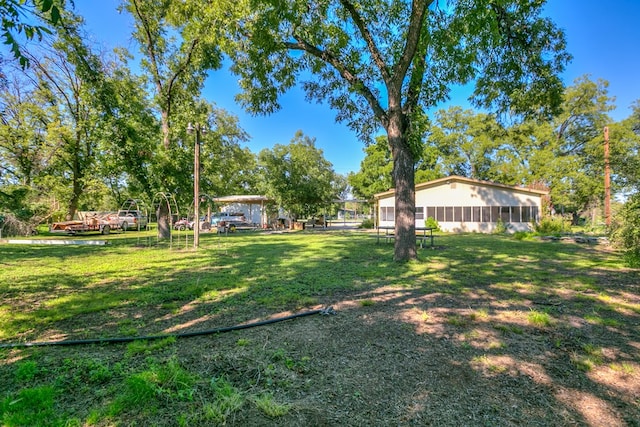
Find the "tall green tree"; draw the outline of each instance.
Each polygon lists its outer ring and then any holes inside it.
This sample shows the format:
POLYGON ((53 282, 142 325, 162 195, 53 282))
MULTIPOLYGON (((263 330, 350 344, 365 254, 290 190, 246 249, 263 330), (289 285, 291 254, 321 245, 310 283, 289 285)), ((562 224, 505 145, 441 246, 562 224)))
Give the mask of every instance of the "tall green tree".
MULTIPOLYGON (((4 142, 14 141, 11 149, 14 165, 19 165, 23 182, 32 186, 31 193, 36 197, 51 198, 53 209, 62 202, 67 217, 72 217, 77 209, 83 207, 93 208, 108 207, 105 197, 108 191, 97 168, 97 155, 110 147, 100 147, 100 134, 112 125, 105 120, 119 108, 105 109, 113 104, 103 101, 113 99, 113 93, 106 93, 103 76, 102 61, 82 42, 87 38, 80 35, 81 19, 67 13, 44 44, 23 54, 30 60, 31 68, 12 74, 21 76, 30 85, 20 90, 21 96, 15 97, 10 109, 4 111, 9 127, 4 142)), ((13 76, 9 81, 16 81, 13 76)))
POLYGON ((120 206, 125 200, 132 198, 150 201, 155 191, 155 180, 152 174, 160 125, 152 107, 149 94, 145 91, 144 78, 133 74, 122 58, 116 56, 103 59, 103 88, 108 104, 98 103, 97 108, 106 112, 102 118, 103 124, 98 130, 97 135, 99 149, 96 153, 100 176, 105 180, 116 204, 120 206))
POLYGON ((495 179, 492 168, 495 155, 499 147, 499 137, 502 131, 499 125, 493 116, 482 113, 477 113, 471 110, 464 110, 460 107, 450 107, 449 109, 436 111, 434 124, 430 129, 428 144, 432 144, 436 149, 439 156, 439 163, 444 171, 445 175, 459 175, 474 179, 489 180, 495 179))
POLYGON ((51 100, 53 106, 47 127, 47 136, 52 148, 52 157, 48 167, 49 177, 55 177, 61 188, 67 188, 67 192, 60 197, 66 201, 66 218, 71 219, 80 206, 83 195, 86 191, 94 169, 97 144, 95 133, 99 126, 98 118, 100 113, 94 109, 91 100, 91 92, 86 81, 81 80, 76 73, 74 64, 68 60, 62 45, 57 45, 58 49, 49 50, 47 55, 40 58, 32 55, 30 59, 33 71, 38 82, 38 90, 42 92, 42 96, 51 100))
POLYGON ((315 147, 315 139, 308 137, 299 130, 288 145, 277 144, 271 149, 264 149, 259 153, 258 158, 261 176, 261 190, 267 195, 273 198, 280 207, 287 211, 293 220, 303 216, 313 215, 320 212, 336 198, 339 190, 333 187, 336 177, 330 162, 325 159, 322 150, 315 147))
POLYGON ((625 194, 631 194, 640 193, 640 99, 632 105, 632 114, 624 120, 611 126, 610 128, 611 166, 613 178, 619 189, 625 194))
POLYGON ((40 98, 32 85, 27 83, 19 73, 14 73, 0 89, 0 184, 18 184, 30 187, 33 181, 42 171, 45 165, 47 156, 46 141, 46 134, 48 117, 45 99, 40 98))
POLYGON ((634 268, 640 266, 640 99, 632 105, 632 115, 621 122, 611 126, 610 138, 611 152, 611 164, 614 180, 622 189, 625 200, 624 206, 613 220, 611 234, 613 240, 623 248, 627 263, 634 268))
POLYGON ((222 196, 238 194, 253 194, 257 184, 257 156, 247 148, 240 145, 248 142, 249 136, 240 126, 238 118, 223 109, 215 108, 213 112, 215 119, 215 123, 206 136, 206 142, 202 147, 202 155, 201 190, 211 196, 222 196))
POLYGON ((14 58, 18 59, 21 66, 25 69, 29 64, 29 59, 22 48, 21 39, 28 40, 36 39, 41 43, 44 36, 51 33, 50 27, 58 25, 61 19, 61 13, 64 9, 65 0, 0 0, 0 34, 4 44, 8 45, 14 58))
POLYGON ((539 149, 531 152, 530 167, 534 180, 545 183, 550 188, 552 202, 565 213, 572 214, 575 220, 587 207, 601 203, 604 193, 604 141, 603 128, 613 122, 608 114, 613 108, 613 99, 608 94, 608 82, 601 80, 593 81, 586 76, 576 79, 575 83, 566 89, 562 105, 562 112, 551 121, 538 127, 535 133, 539 149))
POLYGON ((337 111, 337 120, 345 122, 365 141, 380 127, 385 130, 393 160, 393 180, 395 185, 396 227, 394 258, 401 261, 416 258, 415 225, 415 164, 422 151, 422 139, 427 126, 426 111, 448 98, 452 85, 477 81, 474 98, 479 106, 527 114, 544 114, 560 103, 562 84, 558 76, 568 58, 563 33, 548 19, 541 17, 544 1, 514 0, 454 0, 444 3, 432 0, 342 0, 314 1, 248 0, 249 8, 244 18, 229 28, 239 41, 230 53, 244 90, 240 100, 251 112, 268 113, 278 108, 278 96, 301 80, 308 97, 328 103, 337 111))
POLYGON ((386 191, 393 187, 392 178, 392 170, 393 164, 386 137, 382 136, 378 136, 373 144, 368 145, 365 149, 365 157, 361 162, 359 171, 349 174, 348 179, 355 196, 368 200, 372 200, 374 194, 386 191))
MULTIPOLYGON (((40 98, 32 85, 27 82, 21 70, 7 76, 6 84, 0 86, 0 217, 13 218, 22 230, 12 229, 16 227, 9 226, 2 231, 6 233, 19 232, 29 234, 41 219, 46 216, 49 207, 42 202, 37 184, 43 180, 50 152, 47 146, 47 132, 48 114, 45 100, 40 98)), ((4 228, 6 224, 0 224, 4 228)))
POLYGON ((82 31, 82 19, 66 13, 62 24, 57 27, 53 43, 29 54, 32 65, 30 71, 38 92, 48 109, 47 140, 50 150, 46 181, 48 186, 59 192, 58 199, 66 201, 66 217, 71 218, 79 208, 109 207, 110 203, 105 198, 108 192, 98 166, 98 156, 104 151, 115 152, 113 144, 122 143, 122 139, 111 138, 118 133, 115 128, 129 136, 134 126, 125 119, 140 112, 132 107, 138 105, 135 99, 125 97, 139 95, 134 89, 140 84, 133 83, 125 90, 117 91, 114 81, 118 80, 125 86, 123 77, 127 73, 115 74, 111 80, 107 76, 109 72, 104 59, 84 43, 87 39, 82 31), (104 130, 113 128, 113 132, 108 136, 104 130))
POLYGON ((193 172, 194 138, 186 133, 188 122, 197 123, 210 131, 202 135, 202 151, 201 192, 210 195, 222 195, 247 191, 256 175, 246 170, 255 166, 255 156, 239 146, 248 139, 246 134, 231 115, 202 100, 201 93, 208 71, 219 68, 222 63, 222 50, 220 46, 225 43, 222 33, 232 20, 228 12, 235 10, 230 0, 212 2, 208 7, 200 7, 194 0, 180 1, 125 0, 122 7, 133 16, 135 26, 133 37, 139 43, 143 76, 147 81, 147 88, 152 95, 153 107, 160 119, 161 133, 157 139, 158 143, 153 150, 153 181, 155 190, 174 194, 183 208, 188 210, 193 201, 193 172))
POLYGON ((213 35, 217 32, 215 27, 202 25, 201 20, 194 16, 195 9, 187 3, 167 0, 162 1, 148 0, 127 0, 124 4, 124 9, 130 13, 134 20, 135 29, 132 35, 139 44, 142 57, 141 64, 155 93, 155 104, 161 117, 163 146, 166 151, 170 148, 171 130, 171 123, 174 118, 174 110, 181 105, 185 108, 184 104, 191 105, 193 100, 199 98, 208 70, 219 68, 221 63, 221 52, 218 45, 218 39, 213 35))

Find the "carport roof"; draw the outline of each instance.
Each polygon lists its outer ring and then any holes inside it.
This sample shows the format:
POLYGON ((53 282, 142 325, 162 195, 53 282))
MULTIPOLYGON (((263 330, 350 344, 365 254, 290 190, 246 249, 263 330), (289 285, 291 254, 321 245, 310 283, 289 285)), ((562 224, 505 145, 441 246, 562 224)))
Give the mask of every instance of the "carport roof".
POLYGON ((212 200, 219 203, 239 203, 254 204, 258 204, 269 201, 273 201, 274 200, 266 196, 260 195, 229 195, 231 196, 213 197, 212 200))

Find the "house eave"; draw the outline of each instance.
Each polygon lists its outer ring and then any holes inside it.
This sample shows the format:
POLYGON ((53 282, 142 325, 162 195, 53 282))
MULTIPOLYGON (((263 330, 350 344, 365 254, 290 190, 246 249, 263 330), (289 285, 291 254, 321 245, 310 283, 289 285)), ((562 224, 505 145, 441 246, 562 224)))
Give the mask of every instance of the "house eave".
MULTIPOLYGON (((415 191, 421 190, 438 186, 444 184, 456 182, 466 183, 472 185, 478 185, 486 187, 490 187, 508 190, 521 193, 538 195, 539 196, 544 196, 549 194, 549 191, 509 185, 496 183, 488 181, 473 179, 455 175, 417 184, 415 185, 415 191)), ((384 192, 378 193, 373 195, 374 199, 377 200, 384 199, 393 196, 395 193, 395 187, 384 192)))

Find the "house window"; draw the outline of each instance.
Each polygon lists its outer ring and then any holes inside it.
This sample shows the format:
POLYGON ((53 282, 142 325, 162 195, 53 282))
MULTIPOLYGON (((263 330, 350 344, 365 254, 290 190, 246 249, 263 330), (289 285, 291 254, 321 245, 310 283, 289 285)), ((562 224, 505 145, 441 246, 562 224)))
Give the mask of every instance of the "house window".
POLYGON ((424 207, 420 206, 416 206, 416 220, 421 220, 427 218, 433 218, 439 222, 495 222, 502 221, 503 223, 518 222, 527 222, 536 221, 538 216, 538 206, 430 206, 424 207))
POLYGON ((472 213, 473 217, 472 221, 477 222, 481 222, 481 207, 477 206, 473 206, 475 207, 472 207, 472 213))
POLYGON ((427 207, 426 210, 427 218, 431 218, 436 219, 436 208, 434 207, 427 207))
POLYGON ((472 207, 464 207, 462 208, 463 212, 463 221, 466 222, 473 222, 472 209, 472 207))
POLYGON ((510 207, 508 206, 503 206, 501 207, 500 208, 500 219, 502 223, 507 223, 511 222, 510 215, 510 207))
POLYGON ((445 221, 448 222, 452 222, 453 220, 453 207, 445 207, 445 221))
MULTIPOLYGON (((416 220, 422 220, 426 218, 433 218, 439 222, 480 222, 485 223, 502 221, 504 223, 515 223, 536 221, 539 213, 538 207, 534 206, 440 206, 436 207, 416 207, 416 220)), ((386 208, 391 210, 389 220, 392 220, 393 212, 393 208, 386 208)))
POLYGON ((498 220, 500 217, 500 212, 501 210, 499 206, 492 206, 490 207, 491 213, 491 221, 489 222, 498 222, 498 220))
POLYGON ((519 206, 512 206, 511 209, 511 222, 521 222, 521 207, 519 206))
POLYGON ((485 206, 483 207, 482 208, 482 221, 480 222, 491 222, 491 207, 485 206))
POLYGON ((454 221, 458 222, 462 222, 463 218, 463 213, 462 215, 463 208, 460 206, 456 206, 458 207, 454 207, 454 221))
POLYGON ((540 219, 539 218, 538 206, 531 206, 531 220, 535 222, 536 222, 540 219))
POLYGON ((395 221, 395 218, 394 207, 381 207, 380 210, 381 221, 395 221))

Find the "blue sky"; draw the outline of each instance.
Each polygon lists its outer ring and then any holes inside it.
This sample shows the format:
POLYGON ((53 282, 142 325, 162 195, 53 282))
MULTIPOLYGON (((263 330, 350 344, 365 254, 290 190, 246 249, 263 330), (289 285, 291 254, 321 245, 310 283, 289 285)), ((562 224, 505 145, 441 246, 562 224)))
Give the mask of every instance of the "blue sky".
MULTIPOLYGON (((575 79, 583 75, 589 75, 592 80, 603 79, 609 82, 609 95, 615 97, 617 109, 610 114, 615 121, 629 117, 631 104, 640 98, 640 19, 640 0, 547 0, 546 15, 552 18, 566 33, 569 51, 574 57, 562 77, 566 85, 571 85, 575 79)), ((323 150, 325 156, 333 165, 337 173, 346 174, 351 171, 357 171, 364 156, 364 146, 346 126, 335 122, 335 114, 328 106, 307 102, 302 91, 295 89, 287 93, 281 100, 282 110, 269 116, 251 116, 235 104, 234 97, 239 91, 235 77, 225 70, 212 72, 203 93, 204 98, 231 112, 239 117, 240 124, 252 137, 247 145, 254 153, 277 144, 288 144, 297 130, 302 130, 306 136, 316 138, 316 146, 323 150)), ((131 42, 131 22, 128 16, 119 14, 116 9, 121 0, 75 0, 77 11, 86 18, 86 30, 95 37, 95 41, 109 48, 122 46, 137 54, 137 49, 131 42)), ((470 91, 463 88, 454 92, 451 100, 437 108, 445 108, 452 104, 470 108, 467 99, 470 91)))

